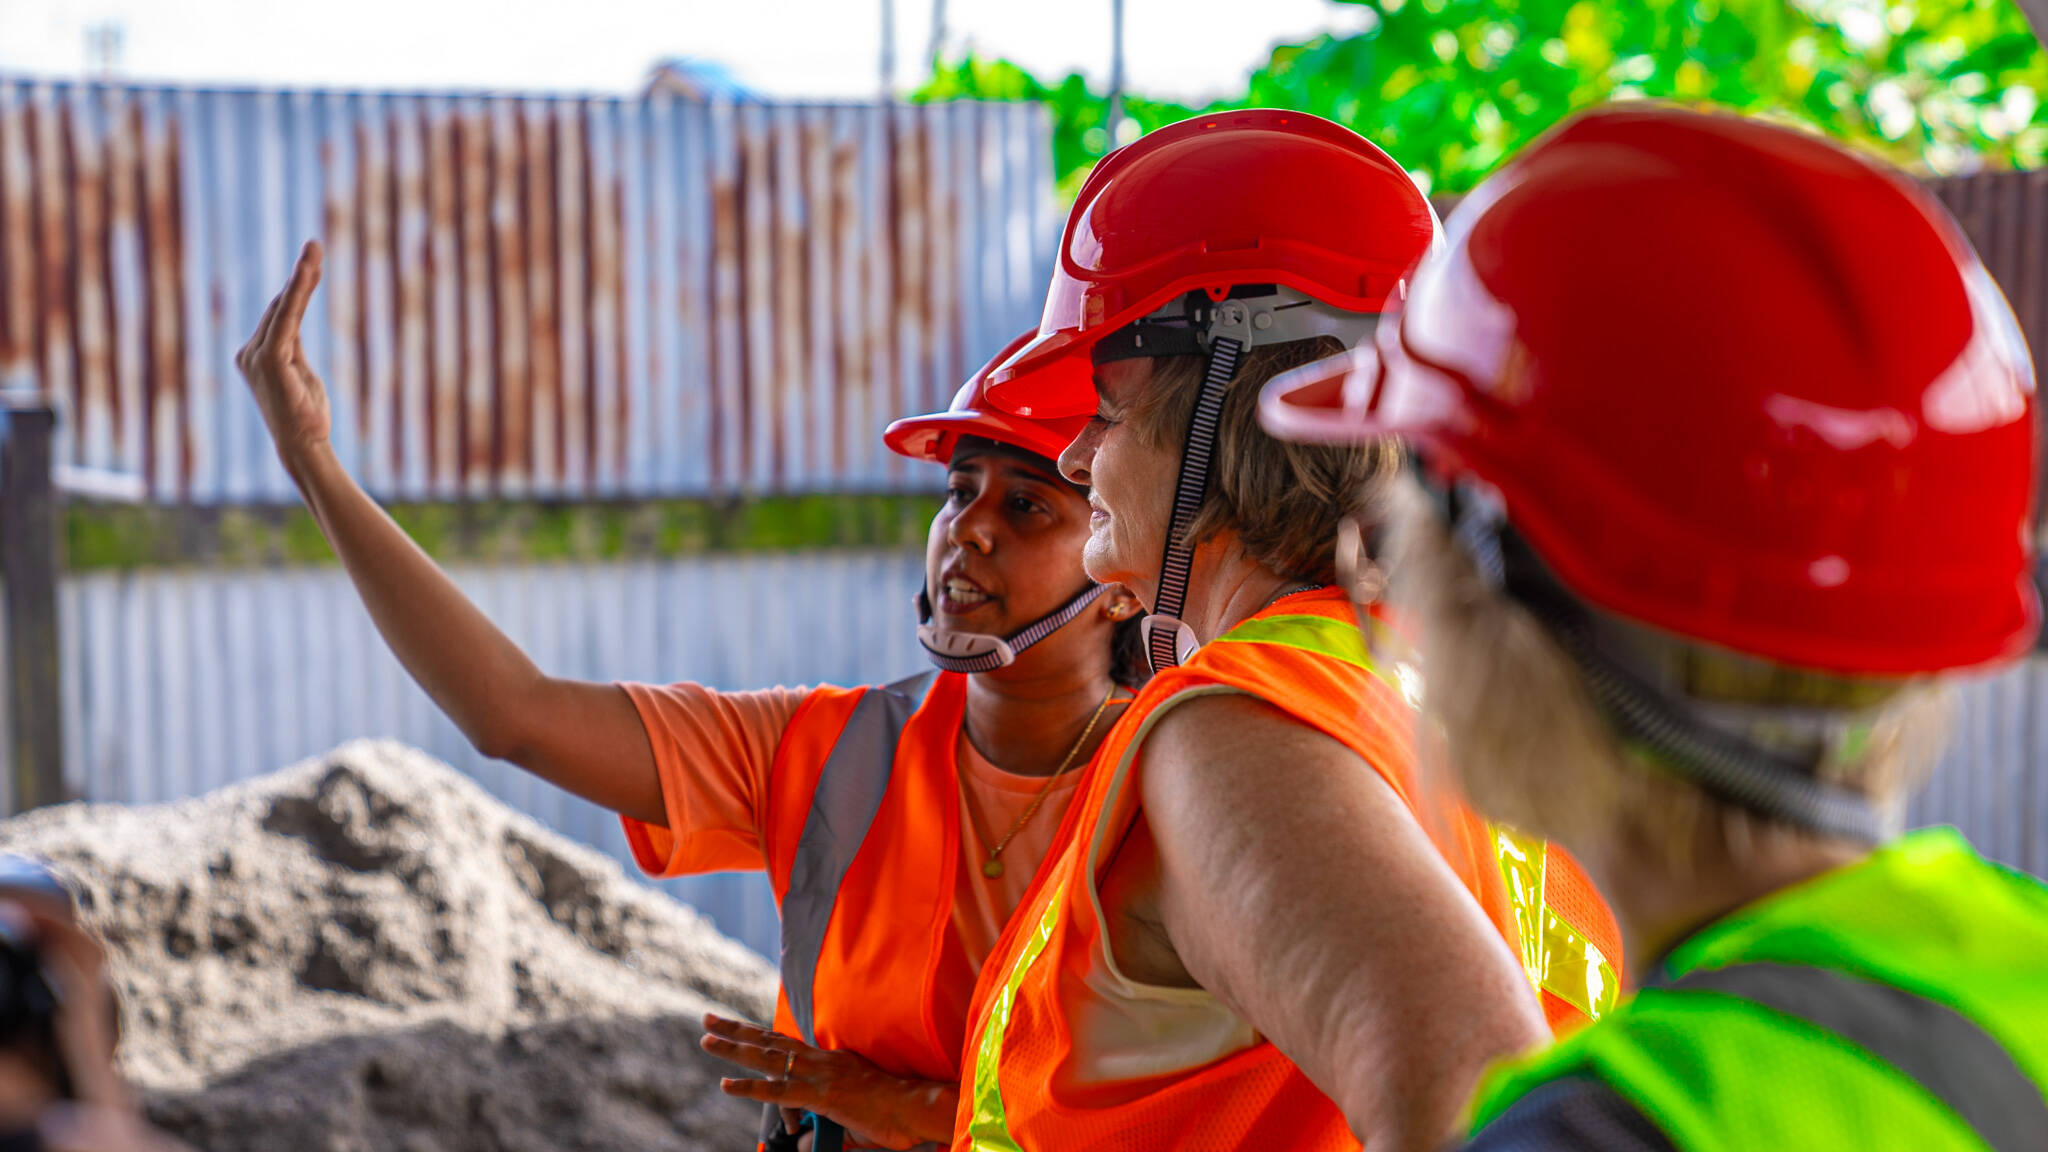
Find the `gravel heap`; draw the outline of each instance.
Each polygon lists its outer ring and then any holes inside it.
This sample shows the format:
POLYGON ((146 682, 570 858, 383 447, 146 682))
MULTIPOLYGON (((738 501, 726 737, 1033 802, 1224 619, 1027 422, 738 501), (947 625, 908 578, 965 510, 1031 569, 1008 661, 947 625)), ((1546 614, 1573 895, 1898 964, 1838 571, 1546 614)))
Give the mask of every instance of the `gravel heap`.
POLYGON ((732 1149, 751 1145, 759 1107, 722 1096, 715 1083, 725 1066, 698 1051, 699 1015, 712 1007, 763 1020, 772 1007, 776 974, 759 956, 718 933, 703 916, 629 879, 610 858, 548 831, 442 763, 400 744, 357 742, 268 776, 191 800, 150 807, 74 803, 0 822, 0 849, 43 858, 74 886, 85 922, 105 941, 124 1006, 123 1068, 145 1094, 152 1120, 207 1152, 483 1152, 568 1149, 732 1149))

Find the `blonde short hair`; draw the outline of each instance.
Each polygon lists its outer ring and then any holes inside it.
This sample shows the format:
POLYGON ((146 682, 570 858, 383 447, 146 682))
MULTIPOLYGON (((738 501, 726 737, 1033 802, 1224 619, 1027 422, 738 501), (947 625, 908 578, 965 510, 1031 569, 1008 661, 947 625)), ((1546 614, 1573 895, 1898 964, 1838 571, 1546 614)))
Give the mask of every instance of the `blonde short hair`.
MULTIPOLYGON (((1225 397, 1205 498, 1183 542, 1190 546, 1227 531, 1235 534, 1252 560, 1290 580, 1324 584, 1335 583, 1334 551, 1339 522, 1369 514, 1368 503, 1397 465, 1399 456, 1390 441, 1361 447, 1312 445, 1276 440, 1257 421, 1258 394, 1265 383, 1282 372, 1344 351, 1340 342, 1328 336, 1252 349, 1242 361, 1225 397)), ((1154 358, 1151 381, 1128 407, 1126 418, 1152 445, 1180 450, 1193 415, 1207 359, 1198 355, 1154 358)))
MULTIPOLYGON (((1396 605, 1410 617, 1421 635, 1425 715, 1441 732, 1442 767, 1488 816, 1572 846, 1603 844, 1684 855, 1706 835, 1719 835, 1735 852, 1810 835, 1713 798, 1685 777, 1656 766, 1654 757, 1624 744, 1593 703, 1578 670, 1532 613, 1485 582, 1421 488, 1404 476, 1390 490, 1391 578, 1396 605)), ((1897 818, 1906 795, 1931 767, 1946 737, 1949 694, 1939 682, 1858 679, 1787 667, 1638 628, 1649 656, 1670 670, 1686 695, 1704 706, 1765 717, 1773 710, 1855 715, 1850 735, 1826 745, 1816 776, 1866 795, 1897 818)), ((1745 730, 1750 739, 1770 743, 1770 723, 1762 718, 1745 730)))

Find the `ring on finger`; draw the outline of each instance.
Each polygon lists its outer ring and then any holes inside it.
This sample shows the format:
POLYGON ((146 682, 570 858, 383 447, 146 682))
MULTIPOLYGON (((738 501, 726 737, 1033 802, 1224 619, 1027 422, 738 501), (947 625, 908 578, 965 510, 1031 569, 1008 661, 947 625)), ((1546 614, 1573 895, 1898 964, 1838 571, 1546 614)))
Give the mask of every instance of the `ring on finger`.
POLYGON ((796 1053, 794 1049, 785 1050, 785 1067, 781 1078, 786 1081, 792 1077, 796 1053))

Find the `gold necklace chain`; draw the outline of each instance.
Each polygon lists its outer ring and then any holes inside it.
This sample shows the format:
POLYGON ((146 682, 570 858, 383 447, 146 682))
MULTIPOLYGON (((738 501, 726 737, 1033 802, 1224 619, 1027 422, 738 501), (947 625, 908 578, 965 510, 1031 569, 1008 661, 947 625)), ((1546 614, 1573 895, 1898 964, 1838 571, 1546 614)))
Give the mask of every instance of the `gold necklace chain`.
POLYGON ((1048 776, 1023 812, 1017 817, 999 842, 989 850, 988 859, 982 866, 983 875, 992 879, 1002 877, 1005 868, 999 858, 1006 847, 1037 812, 1049 794, 1053 783, 1066 771, 1089 737, 1116 693, 1114 684, 1096 709, 1081 733, 1052 774, 1048 776))

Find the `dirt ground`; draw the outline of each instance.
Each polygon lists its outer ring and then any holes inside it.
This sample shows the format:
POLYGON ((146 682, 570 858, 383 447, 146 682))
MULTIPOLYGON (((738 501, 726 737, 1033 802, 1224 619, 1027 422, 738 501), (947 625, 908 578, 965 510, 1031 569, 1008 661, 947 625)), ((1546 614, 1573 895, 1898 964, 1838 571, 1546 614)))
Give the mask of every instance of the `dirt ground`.
POLYGON ((73 884, 86 922, 105 939, 124 1006, 123 1062, 157 1123, 207 1152, 476 1152, 602 1149, 682 1150, 751 1148, 758 1107, 722 1097, 715 1084, 723 1066, 697 1050, 698 1016, 719 1004, 758 1020, 771 1008, 776 977, 768 964, 689 909, 630 880, 608 857, 552 834, 436 760, 400 744, 364 742, 198 799, 152 807, 71 804, 0 822, 0 848, 46 859, 73 884))

